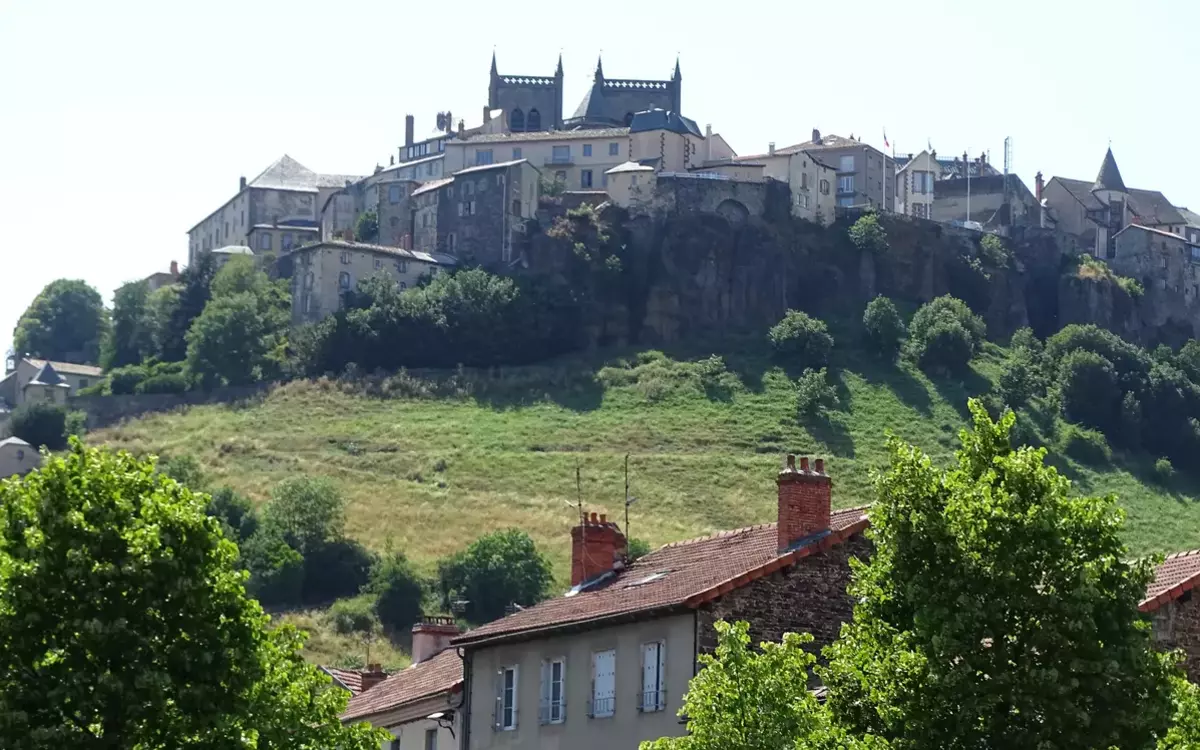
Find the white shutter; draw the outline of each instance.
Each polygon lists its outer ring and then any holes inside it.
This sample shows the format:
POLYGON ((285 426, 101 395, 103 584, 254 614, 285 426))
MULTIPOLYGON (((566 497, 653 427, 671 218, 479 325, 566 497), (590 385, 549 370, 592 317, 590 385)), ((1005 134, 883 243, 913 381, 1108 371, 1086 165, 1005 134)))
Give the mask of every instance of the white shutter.
POLYGON ((657 710, 663 710, 666 706, 666 686, 665 675, 666 655, 665 642, 659 642, 657 652, 658 660, 658 695, 657 710))
POLYGON ((615 711, 615 650, 593 653, 593 715, 599 717, 612 716, 615 711))
POLYGON ((658 642, 642 644, 642 692, 639 704, 643 711, 651 712, 661 710, 664 706, 665 644, 658 642))
POLYGON ((539 722, 546 725, 551 719, 551 693, 552 671, 551 662, 547 660, 541 661, 540 692, 539 722))
POLYGON ((513 665, 511 668, 513 675, 512 682, 513 686, 512 693, 512 720, 511 729, 516 729, 518 725, 519 697, 519 665, 513 665))
POLYGON ((493 728, 498 731, 501 727, 503 711, 504 681, 504 669, 498 669, 495 675, 494 686, 495 694, 493 712, 493 728))

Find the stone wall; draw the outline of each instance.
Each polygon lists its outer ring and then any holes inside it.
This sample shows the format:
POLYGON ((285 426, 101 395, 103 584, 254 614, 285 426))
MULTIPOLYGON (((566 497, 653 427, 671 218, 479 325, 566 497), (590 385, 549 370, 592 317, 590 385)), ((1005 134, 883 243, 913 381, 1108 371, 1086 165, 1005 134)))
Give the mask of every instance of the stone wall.
POLYGON ((764 641, 779 642, 785 632, 811 633, 815 638, 810 647, 816 652, 833 642, 839 634, 842 623, 850 620, 853 612, 853 599, 845 592, 852 578, 848 559, 852 556, 865 560, 872 553, 872 543, 862 534, 858 534, 826 551, 802 559, 799 563, 732 591, 704 606, 698 613, 697 645, 701 651, 712 652, 716 646, 716 634, 713 624, 718 620, 734 621, 743 620, 750 624, 749 634, 754 645, 764 641))
POLYGON ((192 391, 180 394, 139 394, 108 396, 84 396, 75 398, 69 403, 72 409, 83 411, 87 414, 87 427, 93 429, 108 426, 126 419, 137 417, 150 413, 169 412, 182 407, 209 404, 225 404, 262 399, 274 384, 260 383, 252 385, 221 388, 208 391, 192 391))
POLYGON ((1193 591, 1188 591, 1181 597, 1168 603, 1153 612, 1152 619, 1153 632, 1156 644, 1164 650, 1180 649, 1183 653, 1184 659, 1182 665, 1189 679, 1195 682, 1200 682, 1200 602, 1195 597, 1193 591))

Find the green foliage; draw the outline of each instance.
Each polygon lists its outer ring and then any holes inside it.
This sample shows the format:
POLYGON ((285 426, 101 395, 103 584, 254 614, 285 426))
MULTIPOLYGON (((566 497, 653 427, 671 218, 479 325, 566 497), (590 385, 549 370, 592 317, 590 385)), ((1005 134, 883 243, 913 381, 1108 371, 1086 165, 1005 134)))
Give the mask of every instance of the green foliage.
POLYGON ((246 589, 267 608, 294 606, 302 600, 305 568, 303 556, 289 545, 278 530, 261 526, 241 546, 241 562, 250 574, 246 589))
POLYGON ((727 400, 735 391, 744 390, 736 375, 728 371, 723 358, 716 354, 696 362, 674 361, 659 350, 640 352, 632 361, 622 360, 601 369, 596 376, 596 381, 609 388, 632 386, 645 401, 655 403, 673 399, 702 396, 715 400, 727 400))
POLYGON ((826 366, 835 341, 824 322, 798 310, 789 310, 781 321, 771 328, 768 334, 768 338, 777 357, 795 366, 809 368, 820 368, 826 366))
POLYGON ((72 410, 67 412, 64 425, 64 433, 68 438, 72 437, 83 438, 87 432, 87 426, 88 416, 87 412, 79 410, 72 410))
POLYGON ((987 330, 983 320, 972 312, 964 302, 948 295, 937 298, 921 306, 913 317, 909 329, 909 350, 914 359, 924 368, 952 373, 960 373, 965 371, 972 356, 980 350, 987 330))
POLYGON ((263 519, 264 526, 276 532, 293 548, 303 555, 326 544, 343 538, 345 515, 345 502, 331 482, 323 478, 318 479, 302 476, 294 476, 282 481, 273 491, 271 500, 264 506, 263 519))
POLYGON ((310 605, 323 604, 332 600, 358 593, 369 580, 370 573, 376 562, 376 557, 361 544, 355 540, 340 538, 304 551, 304 579, 300 601, 310 605))
POLYGON ((973 353, 979 351, 986 335, 986 326, 982 318, 972 312, 965 302, 949 295, 942 295, 921 306, 914 315, 909 327, 910 341, 923 342, 929 337, 932 330, 941 322, 951 322, 959 324, 968 335, 973 353))
POLYGON ((999 236, 990 233, 983 235, 980 241, 980 254, 991 266, 1001 268, 1008 266, 1011 260, 1011 253, 999 236))
POLYGON ((187 367, 192 376, 205 385, 241 385, 275 377, 280 373, 285 354, 290 314, 290 295, 285 280, 272 281, 247 258, 238 258, 231 261, 216 274, 211 284, 211 298, 187 332, 187 367))
POLYGON ((186 329, 182 332, 176 331, 175 326, 183 323, 177 317, 185 287, 178 283, 161 287, 150 293, 146 300, 142 326, 146 330, 150 349, 145 353, 146 358, 154 357, 168 361, 181 361, 186 351, 184 336, 186 329))
POLYGON ((632 537, 627 540, 626 556, 631 563, 653 551, 650 545, 646 540, 636 537, 632 537))
POLYGON ((1113 364, 1101 355, 1085 350, 1073 350, 1063 358, 1059 367, 1057 380, 1062 414, 1069 420, 1103 430, 1114 428, 1122 396, 1113 364))
POLYGON ((52 451, 60 450, 67 445, 67 411, 64 406, 43 402, 26 402, 12 412, 9 423, 9 430, 14 437, 20 438, 36 448, 44 447, 52 451))
POLYGON ((223 538, 215 522, 204 516, 202 499, 129 454, 87 449, 75 441, 68 453, 21 480, 0 483, 0 675, 0 746, 50 750, 66 746, 142 748, 195 747, 336 747, 345 750, 374 750, 382 734, 362 727, 343 727, 338 717, 347 704, 344 692, 324 690, 328 680, 298 656, 303 640, 290 628, 271 629, 259 606, 245 595, 235 545, 223 538))
POLYGON ((376 211, 372 209, 364 212, 359 216, 355 228, 355 239, 360 242, 372 243, 378 241, 379 231, 378 215, 376 211))
POLYGON ((1072 424, 1061 424, 1058 430, 1058 448, 1061 453, 1087 465, 1096 466, 1106 465, 1112 461, 1112 453, 1107 441, 1101 432, 1072 424))
POLYGON ((404 554, 397 552, 389 552, 376 562, 371 571, 367 590, 376 596, 374 611, 381 623, 393 633, 404 633, 421 618, 424 593, 424 583, 404 554))
POLYGON ((1175 359, 1176 363, 1193 382, 1200 383, 1200 342, 1194 339, 1189 339, 1181 348, 1177 354, 1175 359))
POLYGON ((1029 327, 1023 327, 1014 332, 1010 340, 1010 345, 1013 350, 1023 350, 1035 358, 1040 357, 1044 348, 1043 344, 1029 327))
POLYGON ((541 196, 553 198, 561 196, 566 189, 565 181, 542 177, 539 182, 539 191, 541 196))
POLYGON ((1175 474, 1175 470, 1170 460, 1164 457, 1160 457, 1155 461, 1154 468, 1154 473, 1156 478, 1160 483, 1165 485, 1170 483, 1175 474))
POLYGON ((173 293, 168 293, 157 299, 158 291, 152 296, 147 308, 152 308, 158 333, 154 336, 158 357, 165 361, 184 361, 188 352, 188 333, 211 299, 211 283, 217 271, 216 259, 211 252, 201 252, 196 254, 192 264, 185 268, 180 275, 179 282, 173 293), (166 315, 165 320, 158 318, 166 315))
POLYGON ((888 744, 876 737, 854 738, 835 726, 828 711, 808 688, 816 658, 804 649, 814 639, 808 634, 786 633, 780 643, 763 642, 759 651, 751 647, 747 623, 718 621, 714 625, 719 640, 715 652, 698 655, 700 669, 691 680, 679 715, 687 719, 687 735, 642 743, 639 750, 764 750, 769 749, 820 750, 882 750, 888 744))
POLYGON ((1105 261, 1088 254, 1080 254, 1078 258, 1078 267, 1075 274, 1080 278, 1109 281, 1121 288, 1128 296, 1134 299, 1140 298, 1144 293, 1144 289, 1141 283, 1135 279, 1119 275, 1112 271, 1105 261))
POLYGON ((147 377, 145 368, 139 365, 130 365, 112 370, 108 373, 107 388, 110 395, 129 395, 135 393, 137 388, 147 377))
POLYGON ((108 334, 110 323, 108 313, 98 292, 82 280, 58 279, 45 286, 20 317, 13 333, 13 347, 19 354, 57 361, 84 363, 95 363, 99 361, 101 343, 108 334))
POLYGON ((135 386, 135 393, 142 394, 177 394, 187 392, 189 385, 188 377, 182 373, 163 373, 149 376, 135 386))
POLYGON ((328 617, 336 633, 345 635, 373 636, 378 630, 380 625, 369 597, 356 597, 337 601, 329 608, 328 617))
POLYGON ((835 409, 840 405, 836 389, 828 383, 827 372, 824 367, 819 370, 806 369, 796 380, 796 412, 798 419, 803 420, 824 415, 829 410, 835 409))
POLYGON ((178 454, 174 456, 163 457, 158 463, 156 468, 158 472, 170 478, 196 492, 205 491, 207 484, 207 480, 200 462, 193 456, 189 454, 178 454))
POLYGON ((906 334, 906 327, 894 303, 887 297, 880 295, 868 303, 864 312, 863 321, 865 337, 868 347, 886 361, 893 361, 898 354, 906 334))
POLYGON ((1157 750, 1193 750, 1200 746, 1200 687, 1181 676, 1176 676, 1171 680, 1173 713, 1170 728, 1157 744, 1157 750))
POLYGON ((106 370, 127 365, 137 364, 153 353, 152 331, 147 325, 146 303, 150 293, 146 281, 125 283, 115 291, 112 315, 112 324, 109 333, 101 344, 100 365, 106 370))
POLYGON ((529 606, 545 599, 553 579, 550 564, 523 530, 513 528, 489 533, 472 542, 466 550, 440 562, 438 568, 439 584, 446 608, 453 609, 456 602, 465 601, 463 617, 473 624, 482 624, 503 616, 509 604, 529 606))
POLYGON ((1029 349, 1014 347, 999 377, 997 384, 997 392, 1007 406, 1017 409, 1023 406, 1037 393, 1042 389, 1041 372, 1039 364, 1029 349))
POLYGON ((878 216, 874 211, 869 211, 858 218, 847 232, 851 242, 859 251, 874 253, 882 253, 888 249, 888 245, 886 233, 879 221, 878 216))
POLYGON ((226 537, 241 543, 250 538, 258 530, 259 520, 249 499, 227 486, 223 486, 212 493, 209 503, 205 510, 208 515, 217 519, 223 527, 226 537))
POLYGON ((977 402, 970 403, 975 431, 964 432, 955 467, 940 470, 920 451, 892 438, 890 467, 877 478, 877 499, 870 511, 875 554, 867 563, 856 563, 850 594, 856 602, 852 621, 844 625, 840 639, 828 649, 829 667, 822 671, 833 717, 855 734, 873 733, 887 738, 897 750, 928 748, 1146 747, 1166 728, 1171 712, 1170 678, 1174 657, 1156 652, 1148 624, 1136 609, 1153 574, 1150 560, 1133 561, 1120 536, 1122 515, 1113 498, 1069 497, 1070 483, 1045 463, 1043 449, 1010 449, 1011 412, 994 424, 977 402))

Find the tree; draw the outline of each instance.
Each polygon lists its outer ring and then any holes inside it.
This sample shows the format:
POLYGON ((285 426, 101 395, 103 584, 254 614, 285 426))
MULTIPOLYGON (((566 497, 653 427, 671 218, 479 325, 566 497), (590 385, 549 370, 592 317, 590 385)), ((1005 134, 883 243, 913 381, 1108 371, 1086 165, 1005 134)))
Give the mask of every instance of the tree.
POLYGON ((274 489, 271 499, 264 508, 263 525, 279 533, 288 545, 302 554, 308 554, 324 544, 342 539, 345 519, 345 502, 331 482, 323 478, 316 479, 302 476, 295 476, 284 480, 274 489))
POLYGON ((344 692, 326 689, 329 680, 300 658, 301 637, 291 628, 270 629, 260 607, 246 596, 236 562, 237 548, 203 512, 204 498, 154 471, 154 464, 126 454, 87 448, 74 440, 67 456, 49 459, 41 470, 19 480, 0 483, 0 721, 0 746, 52 750, 66 746, 104 748, 331 747, 351 750, 377 748, 382 735, 363 726, 343 727, 338 718, 347 701, 344 692))
POLYGON ((59 279, 48 284, 19 318, 14 334, 14 348, 20 354, 58 361, 81 363, 95 363, 99 361, 101 343, 109 330, 109 318, 100 294, 83 280, 59 279))
POLYGON ((150 293, 146 281, 125 283, 115 291, 111 327, 101 346, 100 364, 106 371, 118 367, 137 364, 154 353, 153 330, 147 325, 148 319, 146 305, 150 293))
MULTIPOLYGON (((169 317, 165 322, 165 328, 156 338, 159 347, 158 356, 165 361, 181 361, 186 358, 188 347, 187 334, 196 318, 200 317, 211 297, 211 283, 217 271, 216 261, 212 253, 205 251, 196 254, 191 265, 185 268, 180 275, 175 297, 169 311, 169 317)), ((159 303, 166 307, 171 299, 162 299, 159 303)))
POLYGON ((972 351, 979 351, 986 334, 986 326, 982 318, 972 312, 965 302, 950 295, 943 295, 921 306, 913 316, 909 331, 911 341, 923 343, 929 338, 930 333, 939 322, 953 322, 959 324, 968 335, 972 351))
POLYGON ((834 344, 834 340, 823 321, 796 310, 788 310, 783 319, 769 330, 768 337, 777 357, 800 367, 818 369, 827 365, 829 356, 834 344))
POLYGON ((210 501, 205 512, 220 521, 227 537, 241 543, 250 538, 258 530, 259 520, 249 499, 237 493, 231 487, 223 486, 212 493, 210 501))
POLYGON ((11 415, 9 427, 12 435, 25 441, 36 448, 44 446, 51 451, 59 450, 67 446, 67 434, 66 430, 67 412, 63 406, 44 402, 28 402, 18 407, 11 415))
POLYGON ((400 633, 404 632, 420 619, 424 588, 421 578, 403 554, 398 552, 388 552, 376 564, 371 571, 368 591, 376 595, 375 613, 381 623, 393 632, 400 633))
POLYGON ((826 653, 830 661, 823 674, 834 719, 855 734, 872 733, 890 739, 893 748, 1144 748, 1160 735, 1170 719, 1173 657, 1155 651, 1149 626, 1136 609, 1153 574, 1150 561, 1133 561, 1121 538, 1122 514, 1112 497, 1069 497, 1070 482, 1044 463, 1044 449, 1010 448, 1011 411, 994 424, 977 400, 969 402, 975 430, 961 433, 962 447, 952 470, 937 469, 926 454, 893 438, 889 441, 890 465, 877 479, 876 502, 870 512, 875 553, 869 562, 856 564, 850 593, 856 602, 853 619, 826 653))
POLYGON ((1157 750, 1192 750, 1200 745, 1200 687, 1181 676, 1176 676, 1172 681, 1173 716, 1171 727, 1158 743, 1157 750))
POLYGON ((1040 371, 1032 353, 1027 349, 1014 347, 1001 373, 997 384, 999 394, 1006 405, 1014 409, 1024 406, 1033 395, 1040 390, 1041 384, 1039 375, 1040 371))
POLYGON ((879 221, 878 216, 873 210, 865 213, 857 219, 848 231, 849 238, 854 246, 862 252, 879 253, 887 250, 888 246, 886 233, 879 221))
POLYGON ((553 579, 550 563, 537 549, 533 541, 523 530, 513 528, 490 533, 477 539, 465 550, 439 563, 439 580, 446 607, 451 608, 456 601, 465 601, 464 617, 470 622, 480 624, 502 617, 510 603, 529 607, 545 598, 553 579))
MULTIPOLYGON (((174 325, 183 287, 179 284, 172 284, 160 288, 149 294, 145 304, 145 314, 143 325, 148 333, 149 344, 148 357, 152 356, 167 361, 181 361, 184 356, 173 356, 176 345, 174 325)), ((186 340, 180 339, 180 343, 186 344, 186 340)))
POLYGON ((946 294, 921 306, 913 317, 909 330, 909 352, 922 367, 957 373, 965 371, 972 355, 980 351, 986 331, 985 323, 979 316, 975 315, 963 301, 946 294))
POLYGON ((378 241, 379 229, 378 216, 375 210, 368 210, 361 214, 358 218, 355 229, 355 237, 357 241, 370 243, 378 241))
POLYGON ((877 738, 853 739, 833 725, 828 712, 809 689, 809 680, 816 658, 803 648, 812 641, 812 635, 787 633, 781 643, 762 643, 759 652, 751 648, 747 622, 718 622, 714 624, 718 635, 718 645, 714 654, 699 654, 700 670, 690 682, 680 714, 687 719, 688 735, 641 743, 641 750, 741 750, 843 748, 847 749, 886 748, 886 743, 877 738))
POLYGON ((1101 355, 1085 350, 1073 350, 1063 358, 1058 372, 1058 384, 1062 413, 1068 419, 1103 431, 1110 430, 1115 426, 1122 397, 1112 363, 1101 355))
POLYGON ((839 399, 835 388, 828 384, 826 367, 818 370, 806 369, 796 380, 796 410, 797 416, 800 420, 824 415, 828 410, 835 409, 839 406, 839 399))
POLYGON ((894 360, 899 351, 906 333, 906 327, 894 303, 887 297, 879 295, 868 304, 864 312, 863 321, 865 337, 872 351, 888 361, 894 360))

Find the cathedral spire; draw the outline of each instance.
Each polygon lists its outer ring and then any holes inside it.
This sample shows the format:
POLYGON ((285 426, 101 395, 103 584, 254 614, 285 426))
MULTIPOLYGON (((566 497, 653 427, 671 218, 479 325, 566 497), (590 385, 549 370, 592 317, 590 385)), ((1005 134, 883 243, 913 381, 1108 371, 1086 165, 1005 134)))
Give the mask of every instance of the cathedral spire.
POLYGON ((1110 147, 1109 147, 1096 180, 1091 191, 1109 190, 1123 193, 1127 191, 1110 147))

